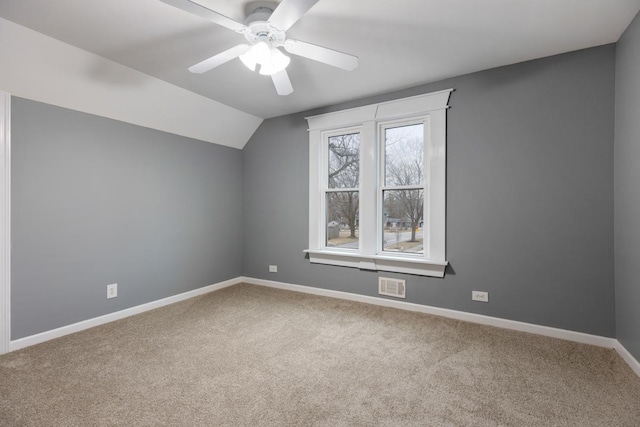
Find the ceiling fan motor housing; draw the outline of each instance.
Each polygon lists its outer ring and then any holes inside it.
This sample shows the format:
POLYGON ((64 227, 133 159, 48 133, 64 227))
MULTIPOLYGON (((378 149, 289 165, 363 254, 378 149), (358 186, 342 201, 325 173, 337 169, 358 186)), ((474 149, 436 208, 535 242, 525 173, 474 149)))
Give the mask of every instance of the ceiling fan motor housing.
POLYGON ((246 18, 244 24, 248 26, 251 23, 257 21, 267 21, 271 15, 275 10, 280 3, 273 1, 255 1, 253 2, 249 2, 245 7, 245 14, 246 18))
POLYGON ((278 47, 283 45, 286 37, 285 32, 275 28, 267 22, 279 3, 271 1, 258 1, 247 4, 245 10, 247 17, 244 22, 249 31, 244 31, 245 38, 252 44, 259 42, 266 42, 272 47, 278 47))
POLYGON ((248 15, 244 22, 247 26, 254 22, 258 21, 262 21, 266 22, 269 18, 273 12, 273 9, 266 7, 259 7, 248 15))

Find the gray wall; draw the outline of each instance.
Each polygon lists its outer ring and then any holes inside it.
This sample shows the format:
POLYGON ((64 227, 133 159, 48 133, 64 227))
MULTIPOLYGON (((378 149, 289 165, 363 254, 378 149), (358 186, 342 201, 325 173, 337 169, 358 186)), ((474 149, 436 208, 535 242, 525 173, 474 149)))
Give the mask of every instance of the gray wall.
POLYGON ((609 45, 463 76, 395 93, 305 113, 265 120, 244 149, 244 220, 243 273, 247 276, 376 296, 378 275, 406 278, 408 302, 466 311, 611 337, 615 335, 613 235, 613 161, 615 46, 609 45), (447 257, 451 264, 444 279, 361 271, 357 269, 310 264, 302 252, 308 245, 308 152, 307 115, 444 89, 455 88, 448 114, 447 257), (490 291, 489 304, 471 301, 471 290, 490 291), (268 264, 278 264, 278 273, 268 273, 268 264))
MULTIPOLYGON (((614 337, 613 162, 615 47, 611 45, 477 73, 319 110, 266 120, 243 151, 210 144, 14 97, 12 107, 12 340, 155 300, 242 275, 375 296, 378 275, 406 278, 408 301, 614 337), (355 269, 310 264, 302 252, 308 245, 308 136, 304 116, 449 88, 455 87, 448 116, 447 253, 451 265, 444 279, 363 271, 355 269), (490 291, 490 304, 471 302, 470 290, 490 291), (119 298, 105 300, 106 283, 119 283, 119 298), (279 273, 268 273, 268 264, 278 264, 279 273)), ((616 142, 617 216, 618 336, 638 358, 638 286, 633 284, 640 245, 637 221, 640 201, 631 185, 638 181, 633 140, 638 141, 638 25, 636 21, 618 46, 618 134, 616 142)))
POLYGON ((12 98, 12 340, 159 299, 239 276, 242 272, 241 250, 242 168, 241 151, 23 99, 12 98), (119 297, 106 301, 106 285, 118 282, 119 297))
POLYGON ((617 44, 616 59, 616 100, 615 131, 615 256, 616 324, 617 339, 640 361, 640 16, 638 14, 617 44))

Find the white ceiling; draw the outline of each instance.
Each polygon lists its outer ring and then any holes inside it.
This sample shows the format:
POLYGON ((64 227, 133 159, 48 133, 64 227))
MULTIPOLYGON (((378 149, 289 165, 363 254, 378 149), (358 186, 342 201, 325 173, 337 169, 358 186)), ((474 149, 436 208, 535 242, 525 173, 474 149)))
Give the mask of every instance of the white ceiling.
MULTIPOLYGON (((405 88, 458 75, 617 41, 640 8, 639 0, 321 0, 286 33, 290 37, 359 56, 360 66, 354 71, 345 71, 293 55, 288 70, 295 92, 287 97, 277 96, 270 78, 250 71, 237 59, 202 75, 188 73, 187 67, 244 41, 244 36, 156 0, 1 0, 0 17, 258 117, 267 118, 405 88)), ((205 6, 243 22, 245 0, 199 0, 205 6)))

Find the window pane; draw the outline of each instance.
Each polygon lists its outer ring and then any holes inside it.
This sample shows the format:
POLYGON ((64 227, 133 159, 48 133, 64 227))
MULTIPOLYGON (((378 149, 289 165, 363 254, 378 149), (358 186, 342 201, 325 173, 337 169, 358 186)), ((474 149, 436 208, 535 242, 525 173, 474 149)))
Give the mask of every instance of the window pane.
POLYGON ((403 126, 385 129, 385 157, 384 161, 385 169, 385 186, 418 185, 423 184, 424 176, 424 124, 415 124, 413 125, 403 126))
POLYGON ((359 163, 360 133, 347 134, 329 137, 328 142, 329 159, 328 166, 328 184, 329 188, 357 188, 359 185, 359 163))
POLYGON ((346 192, 333 192, 327 193, 327 214, 326 247, 334 247, 359 249, 359 192, 355 191, 348 191, 346 192))
POLYGON ((383 230, 383 250, 388 251, 414 253, 423 253, 423 217, 424 197, 423 190, 388 190, 383 192, 384 202, 383 222, 382 226, 383 230))

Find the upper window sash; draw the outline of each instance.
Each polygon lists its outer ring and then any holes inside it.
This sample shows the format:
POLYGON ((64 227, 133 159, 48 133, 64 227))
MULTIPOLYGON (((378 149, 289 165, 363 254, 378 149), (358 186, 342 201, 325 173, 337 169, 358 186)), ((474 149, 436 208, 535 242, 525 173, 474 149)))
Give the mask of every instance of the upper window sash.
POLYGON ((323 170, 323 188, 330 191, 333 190, 343 191, 350 188, 355 190, 359 189, 361 183, 363 178, 361 170, 358 171, 357 185, 350 187, 336 186, 332 187, 329 182, 330 148, 330 140, 338 137, 359 134, 358 141, 359 145, 358 152, 358 164, 362 165, 361 152, 361 146, 360 146, 362 138, 361 134, 362 126, 358 126, 356 127, 352 127, 322 132, 322 146, 323 154, 322 158, 323 170))
MULTIPOLYGON (((425 187, 428 177, 426 173, 428 142, 428 115, 407 120, 384 122, 378 124, 377 143, 377 150, 379 154, 378 171, 379 187, 383 189, 420 188, 425 187), (403 184, 388 184, 387 167, 387 142, 386 137, 387 130, 392 130, 415 126, 416 125, 422 125, 422 131, 420 135, 414 135, 422 138, 422 171, 420 181, 403 184)), ((407 155, 412 153, 403 153, 407 155)))

